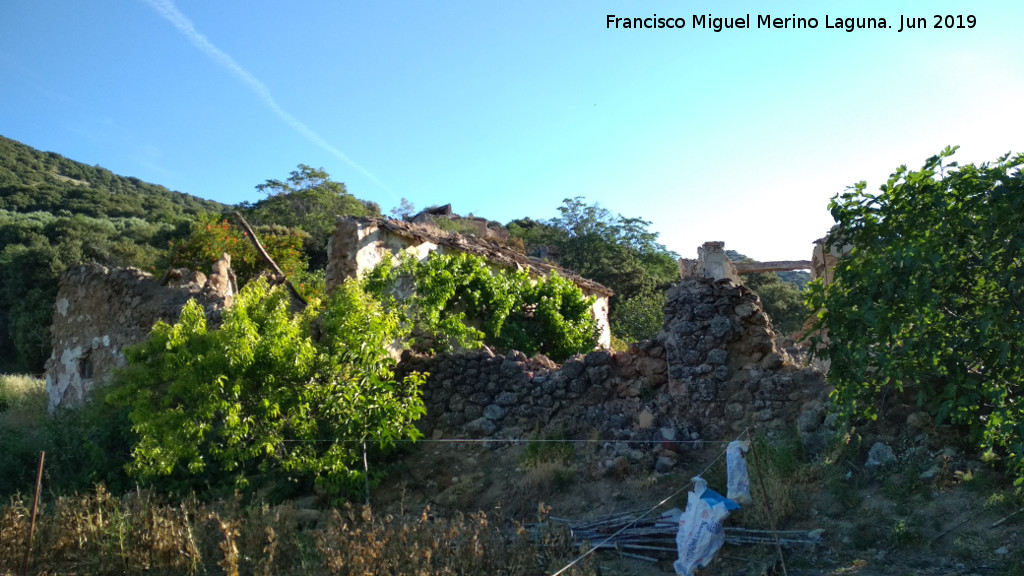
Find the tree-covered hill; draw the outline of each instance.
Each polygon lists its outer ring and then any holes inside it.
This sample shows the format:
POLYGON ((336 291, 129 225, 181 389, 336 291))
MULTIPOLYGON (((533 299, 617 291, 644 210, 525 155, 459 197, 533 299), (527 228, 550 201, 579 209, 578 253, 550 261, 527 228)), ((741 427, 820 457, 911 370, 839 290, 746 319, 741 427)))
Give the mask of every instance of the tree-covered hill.
POLYGON ((203 212, 221 213, 228 209, 226 205, 177 192, 133 178, 116 175, 105 169, 76 162, 53 152, 44 152, 0 136, 0 371, 19 371, 40 372, 49 351, 49 329, 59 276, 67 267, 82 261, 95 261, 105 265, 152 268, 165 253, 170 241, 187 235, 191 224, 203 212))
POLYGON ((201 211, 219 212, 228 207, 220 203, 169 190, 162 186, 146 183, 136 178, 119 176, 99 166, 91 166, 73 161, 53 152, 43 152, 0 135, 0 210, 22 213, 41 211, 61 215, 65 212, 100 218, 124 218, 135 217, 151 222, 175 222, 192 219, 201 211))

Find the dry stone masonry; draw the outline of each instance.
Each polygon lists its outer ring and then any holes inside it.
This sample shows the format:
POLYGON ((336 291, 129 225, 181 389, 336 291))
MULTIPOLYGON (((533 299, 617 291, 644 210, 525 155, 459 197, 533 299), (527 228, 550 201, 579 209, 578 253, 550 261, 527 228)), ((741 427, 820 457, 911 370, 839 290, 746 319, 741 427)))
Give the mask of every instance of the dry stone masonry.
POLYGON ((46 382, 49 409, 53 410, 60 406, 74 406, 84 401, 92 388, 106 379, 114 368, 124 364, 124 347, 143 341, 157 321, 174 322, 187 301, 195 297, 204 307, 210 317, 216 319, 223 308, 230 305, 233 293, 229 259, 216 263, 210 276, 187 270, 173 270, 168 276, 166 286, 161 284, 150 275, 137 269, 110 269, 97 264, 84 264, 70 269, 62 276, 56 302, 52 330, 53 353, 46 363, 46 382))
POLYGON ((428 415, 421 423, 425 433, 438 437, 523 437, 541 428, 558 430, 569 437, 597 437, 608 442, 607 465, 616 467, 621 460, 644 461, 660 471, 670 470, 689 441, 732 439, 748 428, 758 427, 772 431, 798 429, 811 451, 824 444, 822 426, 826 413, 827 389, 819 371, 796 366, 786 352, 781 350, 756 294, 727 280, 688 278, 667 293, 665 328, 657 338, 634 345, 624 352, 600 350, 572 358, 559 367, 543 356, 528 358, 516 351, 503 356, 489 351, 425 357, 406 355, 399 367, 399 374, 415 370, 430 373, 424 392, 428 415))

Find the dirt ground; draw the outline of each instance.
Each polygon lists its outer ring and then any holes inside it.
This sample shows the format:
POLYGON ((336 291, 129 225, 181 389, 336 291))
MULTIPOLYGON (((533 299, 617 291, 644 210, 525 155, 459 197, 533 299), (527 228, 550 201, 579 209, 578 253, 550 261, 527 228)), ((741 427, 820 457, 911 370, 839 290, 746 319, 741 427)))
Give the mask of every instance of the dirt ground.
MULTIPOLYGON (((777 530, 822 531, 819 543, 782 547, 782 562, 775 545, 724 545, 711 565, 697 572, 703 576, 788 574, 793 575, 1024 575, 1024 511, 1024 502, 1008 478, 957 444, 955 433, 935 431, 905 438, 876 425, 872 430, 847 434, 814 459, 799 453, 796 461, 784 450, 762 450, 759 468, 748 457, 755 503, 725 519, 725 528, 770 528, 774 518, 777 530), (897 461, 875 469, 864 465, 869 447, 885 439, 897 455, 897 461), (774 512, 766 514, 765 493, 774 512)), ((479 511, 522 522, 536 522, 539 515, 575 523, 627 512, 657 516, 671 508, 684 508, 691 477, 702 472, 710 487, 725 492, 724 446, 711 444, 687 451, 667 474, 653 471, 653 456, 640 445, 638 458, 609 458, 609 442, 589 441, 540 443, 521 438, 502 441, 450 442, 424 441, 392 465, 388 480, 373 494, 374 507, 393 513, 416 513, 428 506, 436 515, 479 511)), ((598 551, 600 574, 631 576, 673 574, 672 555, 662 555, 653 562, 620 557, 613 551, 598 551)))

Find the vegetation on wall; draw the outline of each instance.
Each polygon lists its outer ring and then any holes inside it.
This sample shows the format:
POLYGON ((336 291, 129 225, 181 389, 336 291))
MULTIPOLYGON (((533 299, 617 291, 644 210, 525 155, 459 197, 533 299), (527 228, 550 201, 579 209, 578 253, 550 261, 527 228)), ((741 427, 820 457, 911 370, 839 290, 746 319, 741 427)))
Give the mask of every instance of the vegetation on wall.
POLYGON ((613 334, 620 338, 634 342, 653 337, 663 324, 663 293, 678 277, 677 255, 657 242, 658 234, 649 229, 650 221, 615 215, 597 204, 587 205, 582 197, 563 200, 558 217, 544 221, 525 219, 510 222, 508 228, 513 237, 520 238, 531 253, 541 248, 559 255, 559 265, 611 288, 615 293, 610 306, 610 321, 613 334))
MULTIPOLYGON (((206 272, 223 251, 231 254, 234 271, 243 283, 264 267, 248 244, 226 219, 231 219, 229 206, 201 199, 73 161, 52 152, 42 152, 0 136, 0 372, 41 372, 50 351, 50 327, 60 275, 69 267, 87 260, 113 267, 134 266, 160 275, 168 265, 192 267, 206 272)), ((315 272, 325 266, 327 237, 332 233, 336 215, 378 216, 380 212, 375 203, 358 200, 323 170, 301 165, 285 180, 268 180, 256 188, 269 196, 258 202, 240 207, 283 270, 304 286, 322 286, 322 278, 315 272)))
POLYGON ((939 423, 950 422, 964 427, 973 439, 993 455, 1004 457, 1024 481, 1024 407, 1019 400, 1024 392, 1024 172, 1024 155, 1002 157, 992 164, 958 166, 948 160, 956 149, 947 148, 916 172, 900 166, 876 195, 867 193, 863 181, 832 200, 829 206, 837 224, 828 241, 853 250, 837 264, 832 284, 812 283, 809 301, 817 312, 818 326, 828 328, 827 345, 819 353, 831 361, 829 380, 834 383, 836 404, 856 414, 871 416, 881 395, 908 391, 939 423))
POLYGON ((593 299, 585 297, 576 285, 555 273, 545 278, 531 278, 525 270, 494 269, 481 257, 463 253, 455 254, 432 253, 424 262, 404 257, 396 266, 389 256, 368 274, 366 281, 370 290, 396 304, 416 327, 427 333, 435 350, 446 350, 455 347, 473 347, 486 343, 503 350, 515 349, 530 355, 542 352, 558 362, 574 354, 591 350, 596 346, 598 335, 597 325, 592 313, 593 299))

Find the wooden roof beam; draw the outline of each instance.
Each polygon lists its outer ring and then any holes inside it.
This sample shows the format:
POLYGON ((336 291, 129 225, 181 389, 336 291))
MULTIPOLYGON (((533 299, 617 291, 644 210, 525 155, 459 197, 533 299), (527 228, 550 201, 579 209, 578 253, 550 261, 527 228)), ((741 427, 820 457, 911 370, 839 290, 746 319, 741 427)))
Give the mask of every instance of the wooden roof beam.
POLYGON ((798 260, 796 261, 781 261, 732 263, 738 273, 743 274, 803 270, 811 270, 811 261, 807 260, 798 260))

